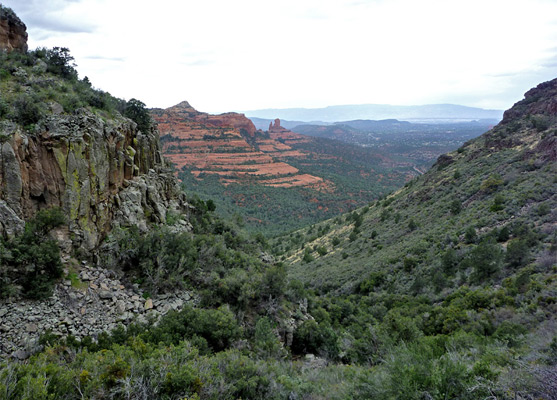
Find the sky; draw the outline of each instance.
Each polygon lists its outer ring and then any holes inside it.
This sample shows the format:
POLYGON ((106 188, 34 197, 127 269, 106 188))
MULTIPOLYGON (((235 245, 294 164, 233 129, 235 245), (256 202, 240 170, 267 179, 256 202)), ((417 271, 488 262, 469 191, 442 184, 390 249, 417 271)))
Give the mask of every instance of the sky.
POLYGON ((539 83, 557 77, 557 0, 212 0, 0 0, 2 4, 13 9, 27 26, 30 47, 68 47, 75 59, 80 78, 87 76, 94 86, 124 99, 138 98, 149 107, 165 108, 186 100, 198 110, 212 113, 270 108, 317 107, 346 104, 378 104, 411 105, 448 103, 493 109, 507 109, 522 98, 526 91, 539 83))

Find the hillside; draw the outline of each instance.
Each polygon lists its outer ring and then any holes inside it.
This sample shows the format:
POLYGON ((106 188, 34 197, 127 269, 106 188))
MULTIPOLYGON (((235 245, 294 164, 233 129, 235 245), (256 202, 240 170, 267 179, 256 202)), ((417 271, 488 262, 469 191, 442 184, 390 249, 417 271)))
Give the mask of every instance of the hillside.
POLYGON ((251 121, 240 114, 233 113, 212 115, 196 111, 186 101, 166 110, 150 110, 162 135, 163 153, 174 163, 177 174, 189 192, 214 201, 221 213, 231 218, 241 216, 249 229, 275 234, 310 224, 367 203, 382 194, 399 186, 411 177, 417 174, 408 163, 399 163, 376 151, 334 141, 300 135, 281 126, 280 119, 269 124, 267 131, 257 130, 251 121))
POLYGON ((324 335, 317 346, 323 354, 332 352, 326 331, 333 329, 340 341, 336 350, 349 359, 378 366, 370 376, 363 378, 359 393, 370 398, 444 398, 483 398, 488 391, 498 398, 512 397, 554 399, 557 386, 556 292, 557 288, 557 83, 557 78, 528 91, 523 99, 506 112, 500 124, 482 136, 466 143, 456 151, 441 156, 429 171, 388 196, 368 206, 277 239, 272 244, 275 254, 288 264, 290 280, 310 289, 309 311, 317 321, 305 335, 324 335), (448 365, 452 368, 452 383, 445 381, 448 365))
MULTIPOLYGON (((432 278, 439 270, 440 255, 451 248, 462 257, 484 239, 497 236, 498 230, 507 229, 511 239, 502 240, 498 246, 504 248, 515 240, 520 240, 522 230, 537 238, 535 245, 529 245, 528 262, 542 259, 555 237, 556 182, 555 95, 556 81, 550 81, 527 93, 525 99, 506 112, 503 121, 488 133, 466 143, 456 151, 440 157, 430 171, 408 183, 401 189, 368 207, 356 211, 358 223, 357 230, 350 215, 323 223, 313 229, 314 233, 323 226, 329 225, 327 232, 319 238, 305 243, 306 247, 325 246, 328 251, 323 257, 314 252, 316 260, 309 263, 300 262, 302 250, 286 253, 286 260, 292 263, 291 274, 318 287, 331 286, 347 291, 353 290, 360 282, 357 278, 374 271, 388 271, 389 280, 400 292, 409 290, 415 279, 408 280, 409 274, 404 272, 404 259, 412 258, 412 275, 432 278), (469 231, 473 232, 474 240, 467 243, 464 238, 469 231), (340 240, 340 245, 332 246, 331 242, 334 237, 340 240)), ((463 270, 463 276, 467 277, 471 271, 463 270)))

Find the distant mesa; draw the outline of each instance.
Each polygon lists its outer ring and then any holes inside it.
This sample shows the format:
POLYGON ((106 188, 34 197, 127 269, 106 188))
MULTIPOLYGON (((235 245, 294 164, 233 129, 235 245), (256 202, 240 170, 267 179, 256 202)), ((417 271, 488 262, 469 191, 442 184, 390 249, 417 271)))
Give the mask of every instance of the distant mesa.
POLYGON ((198 111, 194 108, 187 101, 183 101, 165 110, 159 109, 152 110, 155 116, 155 119, 160 123, 168 122, 168 116, 170 115, 174 117, 180 116, 180 118, 185 118, 192 121, 215 127, 235 129, 245 132, 248 136, 253 137, 257 129, 253 123, 243 114, 232 112, 217 115, 213 115, 198 111))
POLYGON ((17 16, 12 10, 1 5, 0 6, 0 50, 11 51, 15 50, 23 52, 27 52, 28 48, 27 41, 28 36, 26 30, 26 26, 17 16))
POLYGON ((289 146, 274 139, 274 135, 289 136, 281 139, 299 142, 301 137, 282 127, 278 118, 271 124, 269 136, 256 128, 252 121, 241 114, 231 112, 218 115, 213 115, 195 110, 189 103, 185 101, 166 109, 154 109, 150 111, 158 125, 162 138, 164 155, 174 163, 178 172, 185 168, 189 170, 193 176, 200 179, 201 175, 211 174, 219 177, 220 181, 225 184, 245 182, 248 180, 264 186, 279 187, 305 186, 315 188, 330 188, 329 184, 319 177, 300 173, 298 169, 288 163, 288 157, 305 158, 306 154, 293 149, 289 146))

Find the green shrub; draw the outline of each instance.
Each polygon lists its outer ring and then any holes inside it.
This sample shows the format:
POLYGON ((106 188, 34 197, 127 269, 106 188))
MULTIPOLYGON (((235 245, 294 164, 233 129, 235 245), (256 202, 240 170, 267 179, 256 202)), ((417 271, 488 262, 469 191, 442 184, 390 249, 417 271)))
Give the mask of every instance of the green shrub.
POLYGON ((24 126, 28 126, 36 123, 43 117, 44 113, 41 107, 41 103, 37 99, 32 97, 28 95, 21 95, 14 101, 14 120, 20 124, 24 126))
POLYGON ((493 192, 500 186, 504 183, 503 180, 499 174, 492 174, 486 179, 481 183, 480 189, 483 191, 488 193, 493 192))
POLYGON ((58 208, 39 211, 36 216, 26 224, 23 234, 10 240, 2 242, 0 238, 0 297, 6 297, 15 294, 15 286, 20 286, 23 296, 34 299, 46 298, 51 294, 55 281, 62 276, 62 266, 58 244, 48 236, 49 231, 64 223, 64 216, 58 208))
POLYGON ((417 326, 416 322, 411 318, 402 314, 398 309, 391 309, 385 316, 381 324, 381 328, 392 341, 393 343, 406 342, 410 342, 422 336, 423 334, 417 326))
POLYGON ((314 319, 305 321, 295 330, 292 345, 292 351, 297 354, 306 354, 310 353, 331 359, 337 359, 339 352, 338 341, 338 337, 334 330, 326 323, 318 324, 314 319))
POLYGON ((516 268, 524 265, 528 262, 530 253, 530 248, 524 240, 518 239, 513 239, 508 243, 506 252, 505 256, 505 260, 509 267, 516 268))
POLYGON ((550 205, 547 203, 542 203, 537 207, 536 212, 539 216, 544 216, 550 213, 551 209, 550 205))
POLYGON ((491 206, 490 207, 490 211, 495 212, 496 212, 500 211, 504 209, 504 203, 505 201, 502 195, 498 194, 499 195, 496 195, 491 206))
POLYGON ((386 280, 386 276, 385 272, 381 271, 375 271, 370 273, 368 277, 363 281, 359 284, 359 289, 361 293, 370 293, 376 288, 382 285, 386 280))
POLYGON ((303 262, 308 263, 314 261, 314 259, 315 259, 311 253, 311 250, 306 248, 306 249, 304 252, 302 259, 303 262))
MULTIPOLYGON (((139 100, 131 98, 126 104, 124 115, 132 120, 136 123, 138 128, 142 133, 146 134, 150 132, 150 128, 152 124, 151 118, 149 112, 144 103, 139 100)), ((214 203, 210 200, 211 204, 207 204, 207 207, 211 206, 212 210, 209 211, 215 211, 214 203)))
POLYGON ((476 242, 477 238, 476 229, 472 226, 470 226, 466 229, 464 238, 466 243, 471 244, 476 242))
POLYGON ((452 214, 456 215, 460 213, 462 209, 462 206, 460 200, 456 199, 454 199, 450 204, 449 209, 452 214))
POLYGON ((318 246, 316 249, 317 253, 321 256, 323 256, 327 254, 327 250, 325 246, 318 246))
POLYGON ((259 356, 264 358, 275 357, 281 357, 284 353, 282 346, 277 336, 274 331, 271 321, 268 317, 262 317, 257 322, 255 326, 254 343, 254 350, 259 356))
POLYGON ((498 231, 497 236, 497 241, 500 242, 506 242, 510 237, 510 231, 508 227, 509 226, 504 226, 498 231))
POLYGON ((220 351, 230 347, 231 344, 240 337, 241 330, 233 313, 226 307, 221 307, 217 309, 205 309, 186 307, 179 312, 170 312, 161 320, 159 324, 140 336, 144 338, 149 342, 154 343, 162 342, 168 344, 176 344, 183 340, 198 337, 203 338, 212 350, 216 351, 220 351))
POLYGON ((473 248, 468 254, 466 258, 463 262, 469 267, 472 267, 473 271, 471 277, 471 282, 479 284, 484 283, 499 271, 504 257, 501 246, 488 240, 484 240, 478 245, 473 248))
POLYGON ((456 251, 452 248, 448 248, 442 255, 441 259, 443 270, 446 274, 450 275, 454 274, 459 263, 459 258, 456 251))

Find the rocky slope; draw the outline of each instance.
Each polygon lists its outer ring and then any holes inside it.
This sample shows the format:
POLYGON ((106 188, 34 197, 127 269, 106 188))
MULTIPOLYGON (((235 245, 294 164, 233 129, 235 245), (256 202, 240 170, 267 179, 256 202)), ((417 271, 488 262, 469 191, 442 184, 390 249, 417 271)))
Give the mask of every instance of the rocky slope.
POLYGON ((5 50, 9 51, 16 50, 23 52, 26 52, 28 48, 27 43, 27 34, 25 25, 12 10, 1 5, 0 6, 0 50, 5 50))
POLYGON ((148 318, 157 319, 170 310, 179 310, 185 305, 192 305, 197 302, 190 292, 184 291, 160 296, 156 299, 145 298, 141 289, 136 285, 125 287, 113 271, 84 264, 78 267, 81 272, 75 275, 76 280, 65 280, 56 285, 53 295, 48 299, 40 301, 20 300, 21 301, 0 303, 0 332, 2 339, 0 343, 0 355, 8 355, 20 359, 25 359, 40 347, 38 342, 40 335, 47 333, 57 336, 71 335, 79 340, 86 336, 96 337, 103 332, 108 332, 120 325, 132 322, 146 322, 148 318))

